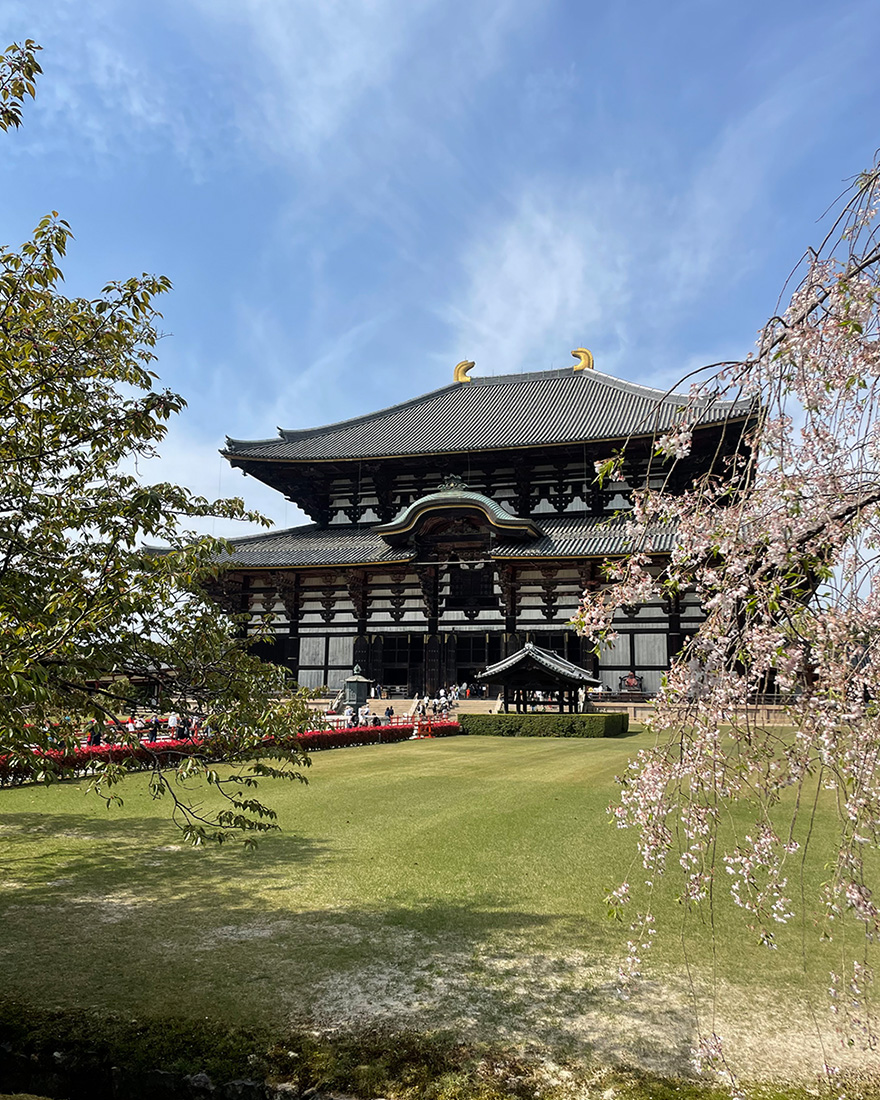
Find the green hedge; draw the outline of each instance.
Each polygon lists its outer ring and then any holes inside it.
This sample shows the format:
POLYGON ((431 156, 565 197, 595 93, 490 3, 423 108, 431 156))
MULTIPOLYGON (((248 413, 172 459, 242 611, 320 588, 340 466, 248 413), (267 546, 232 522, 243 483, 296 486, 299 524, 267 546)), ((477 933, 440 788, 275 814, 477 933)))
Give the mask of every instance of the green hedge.
POLYGON ((458 718, 462 734, 499 736, 592 738, 617 736, 627 733, 629 725, 629 715, 621 712, 576 714, 520 714, 514 713, 489 715, 483 714, 461 714, 458 718))

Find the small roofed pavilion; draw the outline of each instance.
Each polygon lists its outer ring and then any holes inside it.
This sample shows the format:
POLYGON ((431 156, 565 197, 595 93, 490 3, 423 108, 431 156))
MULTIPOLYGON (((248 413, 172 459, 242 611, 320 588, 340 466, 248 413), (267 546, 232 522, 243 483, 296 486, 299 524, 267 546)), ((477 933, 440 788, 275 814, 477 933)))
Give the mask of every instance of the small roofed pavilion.
POLYGON ((515 704, 516 712, 527 711, 530 696, 539 691, 543 694, 557 695, 560 714, 567 709, 571 713, 579 712, 578 695, 580 690, 601 685, 601 681, 582 668, 528 641, 523 648, 506 658, 488 667, 478 675, 478 679, 502 685, 504 694, 503 711, 509 712, 511 701, 515 704))

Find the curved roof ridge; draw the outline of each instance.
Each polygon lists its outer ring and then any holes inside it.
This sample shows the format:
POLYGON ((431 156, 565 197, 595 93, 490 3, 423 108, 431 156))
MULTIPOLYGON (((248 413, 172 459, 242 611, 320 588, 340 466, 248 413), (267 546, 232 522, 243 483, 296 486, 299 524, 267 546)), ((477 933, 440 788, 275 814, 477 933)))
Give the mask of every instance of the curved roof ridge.
MULTIPOLYGON (((689 395, 661 389, 621 379, 596 369, 580 372, 567 367, 548 370, 472 377, 466 382, 454 382, 371 412, 322 425, 299 429, 278 428, 278 436, 263 440, 243 440, 227 438, 230 442, 258 443, 297 440, 366 423, 388 414, 420 404, 431 398, 469 383, 477 386, 490 385, 520 384, 552 378, 599 378, 606 384, 623 391, 658 401, 691 402, 689 395)), ((728 401, 717 403, 732 405, 737 403, 728 401)))
MULTIPOLYGON (((227 445, 237 444, 250 445, 264 444, 268 445, 283 442, 283 436, 280 429, 278 429, 279 434, 275 436, 257 440, 241 439, 225 435, 227 445)), ((221 454, 224 452, 221 450, 221 454)))
POLYGON ((433 512, 475 508, 483 512, 491 527, 500 527, 508 537, 524 537, 539 538, 543 533, 541 529, 529 516, 524 517, 509 511, 490 496, 471 489, 459 478, 453 477, 443 481, 437 490, 425 494, 401 508, 391 521, 376 526, 375 531, 388 541, 393 542, 410 533, 423 517, 433 512))
POLYGON ((270 538, 280 538, 293 533, 319 529, 319 525, 313 522, 306 524, 293 526, 285 528, 267 528, 262 532, 249 535, 236 536, 228 537, 224 540, 232 545, 237 546, 254 542, 260 542, 270 538))
POLYGON ((294 461, 385 458, 406 454, 430 454, 612 439, 667 430, 680 420, 680 410, 691 409, 697 425, 704 426, 734 417, 744 419, 753 414, 753 402, 711 397, 693 404, 689 395, 632 382, 595 370, 574 371, 567 369, 489 376, 450 384, 373 412, 322 426, 300 429, 279 429, 279 436, 269 441, 228 439, 225 455, 233 460, 258 461, 262 458, 294 461))
POLYGON ((453 390, 467 383, 458 383, 454 382, 447 385, 381 409, 365 414, 319 426, 302 429, 285 429, 279 428, 279 437, 286 442, 310 437, 332 431, 340 430, 369 422, 385 415, 417 405, 446 391, 453 390))

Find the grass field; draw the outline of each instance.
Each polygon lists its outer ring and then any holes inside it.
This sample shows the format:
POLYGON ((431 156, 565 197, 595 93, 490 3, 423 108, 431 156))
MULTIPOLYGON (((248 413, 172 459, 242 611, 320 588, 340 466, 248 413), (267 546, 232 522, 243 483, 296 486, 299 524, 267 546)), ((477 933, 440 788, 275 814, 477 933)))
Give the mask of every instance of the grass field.
MULTIPOLYGON (((748 1075, 809 1077, 822 1059, 807 1004, 813 999, 823 1028, 827 1015, 821 995, 841 944, 822 945, 812 925, 783 928, 778 951, 762 949, 729 905, 718 905, 714 941, 707 924, 678 905, 672 883, 656 892, 659 928, 647 981, 629 1001, 617 995, 615 975, 628 930, 607 918, 603 896, 630 873, 635 837, 610 825, 606 807, 615 795, 614 778, 648 734, 609 740, 455 738, 316 754, 308 787, 265 783, 262 793, 279 811, 283 832, 262 840, 257 850, 185 848, 167 818, 167 805, 149 800, 144 777, 135 775, 123 785, 124 809, 107 808, 79 784, 0 791, 0 961, 6 992, 39 1003, 92 1006, 156 1016, 167 1013, 340 1027, 374 1022, 437 1028, 561 1055, 624 1059, 674 1073, 686 1066, 698 1010, 704 1025, 728 1035, 748 1075)), ((828 823, 820 817, 806 879, 821 880, 828 823)))

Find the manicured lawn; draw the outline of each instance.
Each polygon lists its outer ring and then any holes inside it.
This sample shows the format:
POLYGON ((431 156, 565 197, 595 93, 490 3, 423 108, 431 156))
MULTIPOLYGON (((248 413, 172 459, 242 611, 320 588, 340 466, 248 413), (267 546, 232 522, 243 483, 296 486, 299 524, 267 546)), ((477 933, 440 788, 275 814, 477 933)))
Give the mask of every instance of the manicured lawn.
MULTIPOLYGON (((616 995, 615 975, 627 929, 607 919, 603 895, 630 873, 635 837, 610 825, 607 806, 615 796, 614 778, 648 734, 610 740, 456 738, 316 753, 308 787, 265 783, 262 794, 279 810, 283 832, 263 840, 253 854, 234 848, 188 850, 167 820, 167 805, 149 800, 144 776, 133 776, 122 789, 126 807, 107 809, 79 784, 0 791, 0 966, 7 992, 36 1002, 97 1006, 129 1013, 214 1015, 228 1019, 344 1025, 375 1020, 452 1030, 525 1046, 635 1058, 668 1070, 682 1067, 693 1036, 690 974, 701 1011, 714 1012, 741 1043, 755 1074, 780 1058, 782 1071, 800 1057, 804 949, 810 964, 809 991, 824 988, 839 945, 821 945, 812 926, 783 928, 778 951, 761 949, 730 905, 718 905, 714 956, 709 926, 677 903, 673 884, 660 886, 654 903, 662 930, 653 949, 654 976, 631 1001, 616 995), (708 979, 714 964, 721 996, 713 1002, 708 979)), ((829 819, 820 816, 806 877, 822 878, 829 819)))

